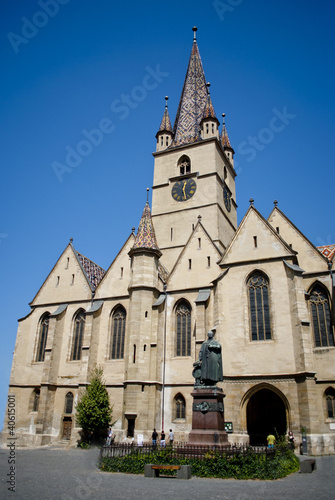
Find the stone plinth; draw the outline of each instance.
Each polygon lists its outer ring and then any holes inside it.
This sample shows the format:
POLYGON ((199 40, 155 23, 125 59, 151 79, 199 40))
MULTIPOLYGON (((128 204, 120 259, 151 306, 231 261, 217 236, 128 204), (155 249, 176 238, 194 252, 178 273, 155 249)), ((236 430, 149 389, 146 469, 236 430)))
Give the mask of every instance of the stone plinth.
POLYGON ((192 393, 193 399, 192 430, 189 435, 189 439, 188 444, 193 445, 223 445, 228 444, 228 437, 225 431, 224 408, 223 399, 225 396, 222 390, 215 386, 200 387, 195 388, 192 393))

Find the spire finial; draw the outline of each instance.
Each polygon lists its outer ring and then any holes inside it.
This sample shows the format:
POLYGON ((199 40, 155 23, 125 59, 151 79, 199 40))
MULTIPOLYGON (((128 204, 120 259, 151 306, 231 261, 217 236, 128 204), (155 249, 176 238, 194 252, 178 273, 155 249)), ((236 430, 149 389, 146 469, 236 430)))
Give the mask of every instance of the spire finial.
POLYGON ((224 126, 225 124, 225 113, 222 113, 223 123, 224 126))
POLYGON ((73 238, 71 236, 70 241, 70 243, 73 243, 73 238))
POLYGON ((250 205, 250 206, 254 206, 254 199, 252 198, 251 197, 249 201, 250 205))
POLYGON ((211 85, 210 82, 208 82, 206 83, 208 94, 210 94, 210 90, 209 90, 211 85))
POLYGON ((133 225, 132 230, 132 234, 135 234, 135 228, 133 225))
POLYGON ((167 96, 165 96, 165 102, 166 100, 165 108, 169 107, 168 106, 168 103, 169 97, 167 96))
POLYGON ((149 188, 146 189, 147 193, 147 202, 146 202, 148 205, 149 201, 149 188))
POLYGON ((194 26, 192 29, 194 33, 193 41, 196 41, 196 37, 197 27, 194 26))
POLYGON ((278 203, 277 199, 276 201, 275 199, 274 202, 273 202, 275 207, 277 207, 278 203))

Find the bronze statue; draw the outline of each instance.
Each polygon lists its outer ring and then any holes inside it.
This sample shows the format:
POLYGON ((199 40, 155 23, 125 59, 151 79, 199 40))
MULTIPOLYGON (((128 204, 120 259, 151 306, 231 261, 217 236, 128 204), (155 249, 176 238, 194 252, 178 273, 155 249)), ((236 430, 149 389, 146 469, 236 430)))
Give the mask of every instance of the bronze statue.
POLYGON ((213 338, 216 330, 213 329, 208 332, 208 338, 201 346, 198 360, 193 365, 193 370, 192 374, 195 379, 195 386, 203 385, 206 386, 211 386, 216 385, 216 383, 223 380, 222 364, 221 345, 213 338))

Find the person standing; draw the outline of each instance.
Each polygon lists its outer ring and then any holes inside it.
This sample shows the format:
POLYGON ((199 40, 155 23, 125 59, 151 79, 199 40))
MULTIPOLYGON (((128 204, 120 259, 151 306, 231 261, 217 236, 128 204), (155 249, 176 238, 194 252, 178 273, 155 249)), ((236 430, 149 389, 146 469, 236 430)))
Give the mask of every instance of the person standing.
POLYGON ((269 434, 267 437, 268 448, 274 448, 274 446, 276 439, 274 435, 273 434, 269 434))
POLYGON ((161 447, 165 447, 166 443, 165 438, 165 434, 164 430, 162 430, 161 435, 161 442, 160 440, 161 447))
POLYGON ((174 436, 173 430, 171 429, 170 428, 169 435, 169 443, 171 447, 173 446, 174 436))
POLYGON ((152 444, 155 448, 156 447, 158 434, 156 431, 155 427, 152 434, 152 444))
POLYGON ((110 446, 112 441, 113 433, 111 426, 109 429, 107 438, 106 443, 109 447, 110 446))
POLYGON ((293 451, 295 448, 295 439, 292 431, 290 430, 288 434, 288 440, 289 446, 293 451))

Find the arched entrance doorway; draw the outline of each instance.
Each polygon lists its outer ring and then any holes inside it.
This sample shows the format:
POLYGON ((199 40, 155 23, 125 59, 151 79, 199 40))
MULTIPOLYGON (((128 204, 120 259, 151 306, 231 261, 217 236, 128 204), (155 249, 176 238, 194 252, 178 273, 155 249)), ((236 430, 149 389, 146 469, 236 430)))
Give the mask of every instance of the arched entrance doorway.
POLYGON ((250 445, 266 445, 266 438, 269 433, 272 433, 276 436, 285 434, 287 429, 286 414, 286 409, 283 400, 272 390, 263 388, 261 389, 251 396, 247 405, 247 428, 250 439, 250 445))

